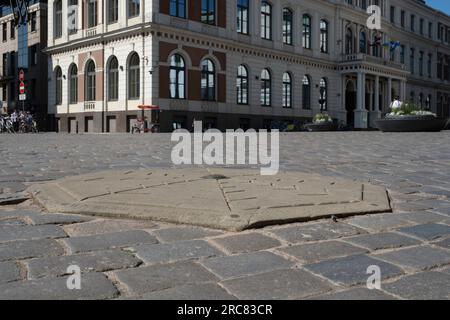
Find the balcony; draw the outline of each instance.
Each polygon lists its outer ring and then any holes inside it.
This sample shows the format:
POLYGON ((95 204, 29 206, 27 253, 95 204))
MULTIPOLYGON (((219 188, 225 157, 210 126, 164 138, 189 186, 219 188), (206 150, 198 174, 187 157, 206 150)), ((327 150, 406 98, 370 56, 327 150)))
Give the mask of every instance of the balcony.
POLYGON ((384 66, 400 70, 405 71, 407 70, 405 65, 392 61, 387 60, 383 58, 369 55, 362 53, 355 53, 351 54, 344 54, 341 63, 342 63, 346 65, 351 65, 355 63, 366 63, 375 64, 380 66, 384 66))

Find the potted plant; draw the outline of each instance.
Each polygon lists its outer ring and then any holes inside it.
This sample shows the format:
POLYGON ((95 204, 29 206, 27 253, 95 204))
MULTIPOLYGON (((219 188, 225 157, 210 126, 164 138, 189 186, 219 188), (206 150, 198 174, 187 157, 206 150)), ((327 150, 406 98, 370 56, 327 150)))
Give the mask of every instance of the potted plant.
POLYGON ((328 114, 324 113, 319 113, 314 116, 313 121, 314 122, 305 125, 305 127, 308 131, 312 132, 325 131, 333 131, 337 130, 337 127, 333 120, 328 114))
POLYGON ((448 122, 448 119, 439 118, 433 113, 429 111, 423 110, 418 106, 413 103, 409 102, 401 104, 396 108, 393 108, 390 113, 386 114, 384 118, 377 120, 375 123, 378 129, 384 132, 437 132, 443 130, 446 126, 448 122))

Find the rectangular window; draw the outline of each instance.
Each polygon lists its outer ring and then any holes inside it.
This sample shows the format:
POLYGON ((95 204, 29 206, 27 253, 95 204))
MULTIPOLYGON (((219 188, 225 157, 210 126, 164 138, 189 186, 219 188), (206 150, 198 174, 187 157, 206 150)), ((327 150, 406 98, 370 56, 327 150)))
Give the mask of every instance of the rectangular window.
POLYGON ((180 18, 186 18, 186 5, 185 0, 170 0, 170 5, 169 3, 170 9, 169 7, 170 12, 169 12, 171 16, 177 17, 180 18))
POLYGON ((30 15, 30 31, 33 32, 37 30, 37 14, 36 12, 32 12, 30 15))
POLYGON ((76 34, 78 30, 78 0, 69 0, 69 4, 67 14, 67 23, 68 33, 72 35, 72 34, 76 34))
POLYGON ((395 24, 395 12, 396 14, 395 8, 396 7, 392 6, 390 8, 390 22, 394 24, 395 24))
POLYGON ((419 75, 422 76, 423 76, 423 70, 424 56, 424 52, 421 51, 419 55, 419 75))
POLYGON ((410 50, 410 70, 411 74, 414 74, 415 72, 415 50, 416 49, 412 48, 410 50))
POLYGON ((96 26, 97 26, 97 1, 95 0, 89 0, 88 7, 88 28, 92 28, 96 26))
POLYGON ((406 13, 403 9, 401 12, 401 27, 405 28, 403 27, 405 27, 405 19, 406 13))
POLYGON ((423 35, 424 35, 424 19, 420 19, 420 34, 423 35))
POLYGON ((428 60, 427 69, 428 77, 431 78, 432 76, 432 59, 433 55, 431 54, 428 55, 428 60))
POLYGON ((201 5, 201 19, 202 23, 208 24, 211 25, 215 25, 216 23, 216 15, 215 0, 202 0, 201 5))
POLYGON ((2 39, 4 42, 7 41, 7 23, 3 23, 2 28, 2 39))
POLYGON ((249 32, 249 27, 248 29, 249 21, 249 0, 238 0, 237 3, 237 32, 243 34, 248 34, 249 32))
POLYGON ((428 37, 431 38, 432 38, 433 27, 433 23, 431 22, 430 21, 428 28, 428 37))
POLYGON ((119 10, 118 5, 118 0, 109 0, 108 7, 108 23, 114 23, 118 21, 118 14, 119 10))
POLYGON ((411 15, 410 17, 411 19, 410 24, 410 28, 412 32, 415 32, 415 15, 411 15))
POLYGON ((400 63, 405 64, 405 46, 403 45, 401 45, 400 50, 400 63))
POLYGON ((13 39, 15 38, 15 25, 14 21, 11 21, 10 24, 10 38, 13 39))
POLYGON ((131 18, 139 16, 140 12, 140 0, 128 0, 128 17, 131 18))

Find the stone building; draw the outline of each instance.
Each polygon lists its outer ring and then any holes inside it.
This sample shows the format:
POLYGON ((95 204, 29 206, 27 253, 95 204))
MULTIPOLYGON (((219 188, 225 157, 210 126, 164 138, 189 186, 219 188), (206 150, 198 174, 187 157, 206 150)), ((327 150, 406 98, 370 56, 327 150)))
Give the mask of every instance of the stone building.
POLYGON ((47 86, 49 81, 47 71, 48 56, 43 52, 47 45, 47 1, 37 0, 32 0, 28 9, 28 25, 18 25, 15 21, 10 6, 0 6, 0 58, 0 98, 3 106, 7 108, 8 112, 12 112, 14 109, 32 111, 36 114, 39 124, 41 130, 54 123, 54 119, 47 115, 48 98, 47 94, 48 90, 47 86), (24 102, 19 100, 19 70, 24 69, 25 98, 24 102))
POLYGON ((300 123, 309 119, 319 112, 328 112, 332 117, 357 128, 364 129, 372 126, 374 120, 387 110, 394 96, 399 95, 404 100, 411 100, 442 115, 449 115, 450 17, 429 7, 420 0, 282 0, 273 1, 243 0, 50 0, 49 6, 48 49, 49 58, 48 69, 49 76, 48 111, 55 116, 59 130, 65 132, 125 132, 141 113, 139 106, 151 106, 160 110, 145 111, 147 116, 160 123, 162 131, 170 131, 179 127, 191 128, 193 120, 203 120, 204 127, 229 128, 268 128, 279 122, 300 123), (367 7, 371 4, 379 5, 382 15, 381 31, 367 28, 367 7))

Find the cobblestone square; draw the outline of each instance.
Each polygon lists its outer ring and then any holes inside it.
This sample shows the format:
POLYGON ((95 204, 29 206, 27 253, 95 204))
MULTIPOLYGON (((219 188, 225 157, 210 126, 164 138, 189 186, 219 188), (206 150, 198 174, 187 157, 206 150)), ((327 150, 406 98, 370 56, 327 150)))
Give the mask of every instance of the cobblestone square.
MULTIPOLYGON (((30 185, 82 174, 95 173, 107 170, 134 170, 172 167, 170 156, 172 145, 169 134, 133 135, 118 134, 112 135, 91 134, 85 135, 49 134, 0 136, 0 155, 4 165, 0 167, 0 199, 6 199, 0 206, 0 299, 308 299, 450 299, 449 282, 450 250, 450 130, 437 133, 385 134, 374 132, 294 133, 280 135, 280 169, 284 172, 294 171, 373 184, 387 189, 393 210, 389 212, 283 224, 235 232, 155 221, 75 214, 49 213, 29 198, 26 190, 30 185), (81 266, 82 289, 73 291, 66 289, 67 269, 72 264, 81 266), (367 268, 371 265, 379 265, 382 279, 380 290, 366 290, 367 268)), ((171 202, 171 195, 166 193, 166 201, 171 202)))

